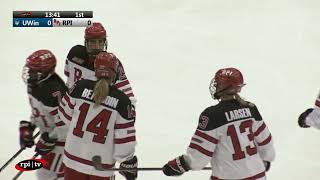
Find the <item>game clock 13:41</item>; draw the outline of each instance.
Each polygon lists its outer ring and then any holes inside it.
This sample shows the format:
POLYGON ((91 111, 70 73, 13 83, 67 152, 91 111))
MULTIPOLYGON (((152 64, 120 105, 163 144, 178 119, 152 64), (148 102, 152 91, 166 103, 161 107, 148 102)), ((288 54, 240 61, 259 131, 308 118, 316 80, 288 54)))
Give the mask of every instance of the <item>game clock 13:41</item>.
POLYGON ((53 17, 59 18, 60 16, 60 12, 45 12, 45 17, 48 18, 55 18, 53 17))

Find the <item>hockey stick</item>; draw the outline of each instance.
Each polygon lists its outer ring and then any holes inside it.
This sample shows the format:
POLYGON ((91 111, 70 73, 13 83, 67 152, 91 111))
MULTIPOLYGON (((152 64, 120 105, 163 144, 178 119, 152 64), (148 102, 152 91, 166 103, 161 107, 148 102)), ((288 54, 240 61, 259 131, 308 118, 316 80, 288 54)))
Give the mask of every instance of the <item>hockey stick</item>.
MULTIPOLYGON (((156 167, 154 168, 113 168, 107 169, 102 167, 101 160, 101 156, 95 156, 93 157, 92 158, 92 163, 95 169, 101 171, 127 171, 131 170, 144 171, 161 171, 163 170, 162 166, 161 168, 156 167)), ((211 170, 211 167, 206 167, 201 170, 211 170)))
MULTIPOLYGON (((0 172, 10 163, 24 150, 27 148, 25 147, 21 147, 20 150, 17 151, 4 165, 0 168, 0 172)), ((37 136, 39 136, 40 135, 40 131, 36 133, 33 137, 34 140, 37 136)))
MULTIPOLYGON (((21 176, 24 171, 19 171, 13 178, 12 180, 16 180, 17 179, 21 176)), ((33 157, 30 159, 35 159, 39 154, 40 153, 35 153, 33 157)))

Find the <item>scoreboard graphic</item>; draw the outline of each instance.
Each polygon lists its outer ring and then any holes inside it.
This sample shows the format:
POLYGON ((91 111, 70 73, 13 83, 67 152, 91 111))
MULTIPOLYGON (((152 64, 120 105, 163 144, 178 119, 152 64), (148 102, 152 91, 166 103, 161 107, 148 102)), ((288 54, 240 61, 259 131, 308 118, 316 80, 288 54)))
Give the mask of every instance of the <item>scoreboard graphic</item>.
POLYGON ((13 27, 84 27, 88 26, 92 24, 93 12, 94 11, 13 11, 13 27))

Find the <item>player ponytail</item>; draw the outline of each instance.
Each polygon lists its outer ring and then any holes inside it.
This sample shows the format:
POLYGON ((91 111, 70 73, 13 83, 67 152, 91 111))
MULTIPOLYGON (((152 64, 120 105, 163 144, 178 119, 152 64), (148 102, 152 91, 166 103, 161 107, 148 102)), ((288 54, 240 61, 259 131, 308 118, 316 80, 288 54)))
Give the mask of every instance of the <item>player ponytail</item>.
POLYGON ((100 105, 106 98, 109 94, 109 86, 111 83, 109 79, 108 80, 104 78, 102 78, 98 80, 95 85, 94 90, 94 95, 93 100, 94 98, 95 105, 100 105))
POLYGON ((244 100, 245 99, 241 98, 239 94, 235 94, 234 97, 243 107, 253 107, 256 105, 252 103, 244 100))

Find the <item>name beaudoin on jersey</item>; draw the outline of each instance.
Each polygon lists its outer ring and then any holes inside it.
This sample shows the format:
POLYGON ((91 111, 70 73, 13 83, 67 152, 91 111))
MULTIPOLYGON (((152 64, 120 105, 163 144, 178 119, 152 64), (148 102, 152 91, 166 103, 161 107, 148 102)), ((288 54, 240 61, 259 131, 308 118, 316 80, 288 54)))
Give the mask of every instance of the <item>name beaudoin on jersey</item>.
MULTIPOLYGON (((121 114, 124 118, 132 120, 131 119, 133 118, 128 116, 128 108, 131 104, 131 102, 129 98, 121 91, 114 86, 110 86, 110 89, 109 94, 106 99, 101 105, 115 110, 121 114)), ((96 81, 91 80, 84 79, 77 81, 75 85, 71 88, 70 89, 71 93, 70 94, 71 97, 85 100, 94 103, 93 96, 93 90, 95 86, 96 82, 96 81)))
POLYGON ((218 178, 221 179, 234 179, 255 178, 264 177, 265 173, 265 168, 262 160, 269 161, 273 161, 275 155, 272 143, 271 135, 258 110, 255 106, 251 107, 248 106, 244 107, 236 100, 220 101, 217 105, 206 108, 201 114, 199 119, 199 123, 196 131, 187 150, 187 154, 184 155, 192 170, 197 170, 203 168, 207 163, 211 162, 212 168, 212 179, 218 178))
MULTIPOLYGON (((93 61, 91 63, 89 60, 89 55, 88 55, 86 47, 82 45, 77 45, 73 47, 72 47, 69 52, 67 56, 64 73, 68 78, 67 81, 67 85, 70 89, 74 84, 74 83, 82 78, 85 79, 96 80, 93 61)), ((137 103, 136 102, 135 96, 134 96, 132 88, 129 81, 126 76, 123 66, 120 60, 119 59, 119 64, 116 76, 115 87, 116 87, 127 95, 133 104, 137 103)))

